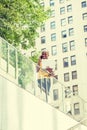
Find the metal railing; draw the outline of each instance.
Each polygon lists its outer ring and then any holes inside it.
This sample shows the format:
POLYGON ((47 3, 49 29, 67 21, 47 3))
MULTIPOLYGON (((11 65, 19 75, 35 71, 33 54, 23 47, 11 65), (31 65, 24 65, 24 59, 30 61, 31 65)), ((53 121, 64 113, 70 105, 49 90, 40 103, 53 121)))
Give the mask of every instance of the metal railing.
MULTIPOLYGON (((58 81, 55 77, 45 77, 39 72, 37 72, 37 65, 31 60, 20 53, 16 48, 11 45, 6 41, 4 39, 0 38, 0 69, 4 70, 2 71, 9 75, 15 79, 14 83, 15 83, 20 87, 28 91, 42 100, 45 101, 54 107, 58 109, 64 113, 70 116, 78 121, 80 121, 87 117, 87 102, 82 99, 82 98, 77 95, 73 95, 71 91, 68 93, 72 96, 69 98, 65 98, 65 85, 64 85, 58 81), (76 108, 74 107, 76 103, 76 108)), ((38 66, 40 70, 44 73, 49 73, 44 70, 43 70, 38 66)), ((86 125, 87 125, 87 123, 82 123, 86 125)))
POLYGON ((87 127, 83 125, 85 124, 83 123, 87 123, 87 118, 85 119, 80 121, 79 123, 72 127, 67 130, 84 130, 82 129, 87 130, 87 127))

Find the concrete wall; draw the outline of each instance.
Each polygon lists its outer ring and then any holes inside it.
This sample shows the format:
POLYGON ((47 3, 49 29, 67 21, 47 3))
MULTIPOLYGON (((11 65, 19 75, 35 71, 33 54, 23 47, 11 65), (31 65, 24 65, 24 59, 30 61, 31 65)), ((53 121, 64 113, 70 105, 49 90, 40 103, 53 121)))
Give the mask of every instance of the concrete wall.
MULTIPOLYGON (((3 130, 66 130, 70 129, 73 126, 77 124, 77 122, 72 119, 61 112, 42 101, 37 98, 28 92, 22 89, 15 85, 11 82, 4 78, 0 76, 0 129, 3 130)), ((83 130, 87 130, 87 127, 86 129, 83 130)))

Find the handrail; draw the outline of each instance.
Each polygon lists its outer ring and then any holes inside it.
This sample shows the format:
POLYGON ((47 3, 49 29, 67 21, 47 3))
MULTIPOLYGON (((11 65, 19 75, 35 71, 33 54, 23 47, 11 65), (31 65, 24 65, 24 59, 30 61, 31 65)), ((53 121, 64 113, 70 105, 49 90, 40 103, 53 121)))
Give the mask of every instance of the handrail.
POLYGON ((82 125, 84 126, 83 123, 85 121, 87 121, 87 118, 86 118, 82 120, 72 127, 67 130, 73 130, 78 127, 82 125))
MULTIPOLYGON (((0 64, 2 64, 1 68, 7 73, 13 77, 16 81, 13 82, 17 84, 21 87, 27 91, 31 92, 33 94, 43 100, 47 102, 53 106, 58 108, 58 109, 66 114, 68 110, 65 110, 65 104, 64 89, 66 86, 52 76, 47 78, 44 78, 41 74, 39 79, 38 74, 40 73, 36 73, 36 68, 37 64, 35 63, 30 59, 29 59, 13 46, 8 43, 7 41, 0 37, 1 42, 0 46, 0 50, 2 54, 1 56, 0 54, 0 60, 1 60, 0 64), (56 94, 56 89, 58 89, 59 93, 59 95, 56 94), (54 78, 56 82, 54 84, 54 78), (55 95, 53 95, 53 90, 54 92, 55 95), (5 55, 4 53, 5 51, 5 55), (8 72, 7 70, 8 68, 8 72), (56 106, 55 104, 56 102, 56 106)), ((84 110, 84 104, 86 104, 87 102, 78 95, 75 97, 78 97, 79 100, 78 101, 82 102, 83 108, 84 110)), ((43 69, 39 66, 38 66, 41 70, 42 71, 46 73, 47 73, 51 74, 44 69, 43 69)), ((74 115, 74 112, 69 116, 75 119, 76 115, 74 115)), ((72 101, 74 98, 75 102, 74 96, 68 101, 73 104, 74 102, 72 101)), ((83 115, 80 120, 80 121, 86 117, 84 117, 84 113, 83 111, 83 115)), ((72 94, 72 92, 70 89, 70 94, 72 94)))

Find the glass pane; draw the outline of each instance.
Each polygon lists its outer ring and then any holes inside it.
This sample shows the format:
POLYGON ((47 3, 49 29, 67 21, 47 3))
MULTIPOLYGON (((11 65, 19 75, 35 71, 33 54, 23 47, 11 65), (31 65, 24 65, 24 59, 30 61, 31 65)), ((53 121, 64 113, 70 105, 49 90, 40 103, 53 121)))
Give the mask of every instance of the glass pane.
POLYGON ((16 62, 15 64, 16 60, 16 52, 15 48, 14 48, 11 46, 9 46, 9 62, 14 68, 15 66, 16 62))
POLYGON ((18 82, 21 87, 29 89, 29 86, 33 84, 34 78, 34 71, 33 62, 32 61, 28 59, 20 53, 18 53, 18 71, 19 69, 18 74, 18 82))
POLYGON ((7 55, 8 49, 8 45, 6 41, 2 40, 1 47, 1 57, 5 60, 7 60, 7 55))
POLYGON ((1 68, 5 71, 7 71, 7 67, 8 57, 8 45, 6 41, 2 39, 0 39, 0 53, 1 59, 0 64, 1 68))

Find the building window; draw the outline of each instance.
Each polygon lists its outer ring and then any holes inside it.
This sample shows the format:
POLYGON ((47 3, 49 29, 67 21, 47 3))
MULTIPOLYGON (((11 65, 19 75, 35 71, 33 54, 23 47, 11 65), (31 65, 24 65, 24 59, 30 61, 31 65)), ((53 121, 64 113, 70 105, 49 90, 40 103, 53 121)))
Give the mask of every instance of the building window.
POLYGON ((87 46, 87 38, 85 38, 85 46, 87 46))
POLYGON ((68 50, 68 48, 67 43, 63 43, 62 46, 62 52, 67 52, 68 50))
POLYGON ((44 2, 42 2, 40 3, 43 8, 45 6, 44 2))
POLYGON ((67 57, 63 59, 63 67, 68 67, 69 65, 68 61, 68 57, 67 57))
POLYGON ((65 98, 70 98, 71 97, 71 93, 70 86, 66 87, 65 88, 65 98))
POLYGON ((51 41, 56 41, 56 33, 52 33, 54 34, 51 34, 51 41))
POLYGON ((86 6, 86 1, 83 1, 81 4, 82 8, 85 8, 87 5, 86 6))
POLYGON ((70 102, 66 102, 66 112, 69 116, 72 115, 72 104, 71 106, 70 102))
POLYGON ((63 3, 65 1, 63 0, 59 0, 59 3, 63 3))
POLYGON ((56 45, 55 45, 51 47, 51 51, 53 56, 57 54, 57 49, 56 45))
POLYGON ((45 30, 45 24, 42 24, 41 27, 41 32, 44 32, 45 30))
POLYGON ((65 19, 61 19, 61 26, 67 25, 66 24, 66 19, 64 18, 65 19))
POLYGON ((69 81, 69 73, 64 73, 64 80, 65 82, 69 81))
POLYGON ((76 115, 80 114, 80 104, 79 103, 75 103, 74 106, 74 114, 76 115))
POLYGON ((82 15, 83 20, 87 20, 87 13, 85 13, 83 14, 82 15))
POLYGON ((87 25, 85 25, 84 28, 84 32, 87 32, 87 25))
POLYGON ((67 12, 71 12, 72 10, 72 5, 68 5, 67 8, 67 12))
POLYGON ((54 100, 58 100, 58 89, 54 89, 53 92, 53 98, 54 100))
POLYGON ((72 71, 72 79, 77 79, 77 71, 72 71))
POLYGON ((76 65, 76 56, 74 55, 72 56, 71 57, 71 65, 76 65))
POLYGON ((53 85, 55 85, 58 81, 58 75, 55 75, 55 77, 53 77, 53 85))
POLYGON ((73 95, 78 95, 78 85, 73 85, 72 87, 73 95))
POLYGON ((55 70, 57 70, 57 60, 55 60, 55 70))
POLYGON ((54 0, 50 0, 50 6, 54 6, 54 0))
POLYGON ((62 31, 61 34, 62 38, 66 38, 67 37, 67 33, 66 30, 62 31))
POLYGON ((73 22, 73 17, 71 16, 69 17, 68 18, 68 24, 72 24, 73 22))
POLYGON ((65 7, 61 7, 60 10, 60 14, 65 14, 65 7))
POLYGON ((50 13, 50 17, 54 17, 55 15, 55 10, 51 10, 50 13))
POLYGON ((75 41, 73 40, 69 42, 70 46, 70 50, 75 50, 75 41))
POLYGON ((35 55, 35 51, 32 51, 31 54, 31 56, 34 56, 35 55))
POLYGON ((42 37, 41 38, 41 42, 43 45, 46 41, 46 37, 44 36, 42 37))
POLYGON ((75 29, 71 28, 69 30, 69 36, 73 36, 74 34, 74 30, 75 29))
POLYGON ((46 48, 42 48, 41 51, 41 52, 46 51, 46 48))
POLYGON ((50 23, 50 27, 51 29, 55 29, 55 21, 54 21, 50 23))

